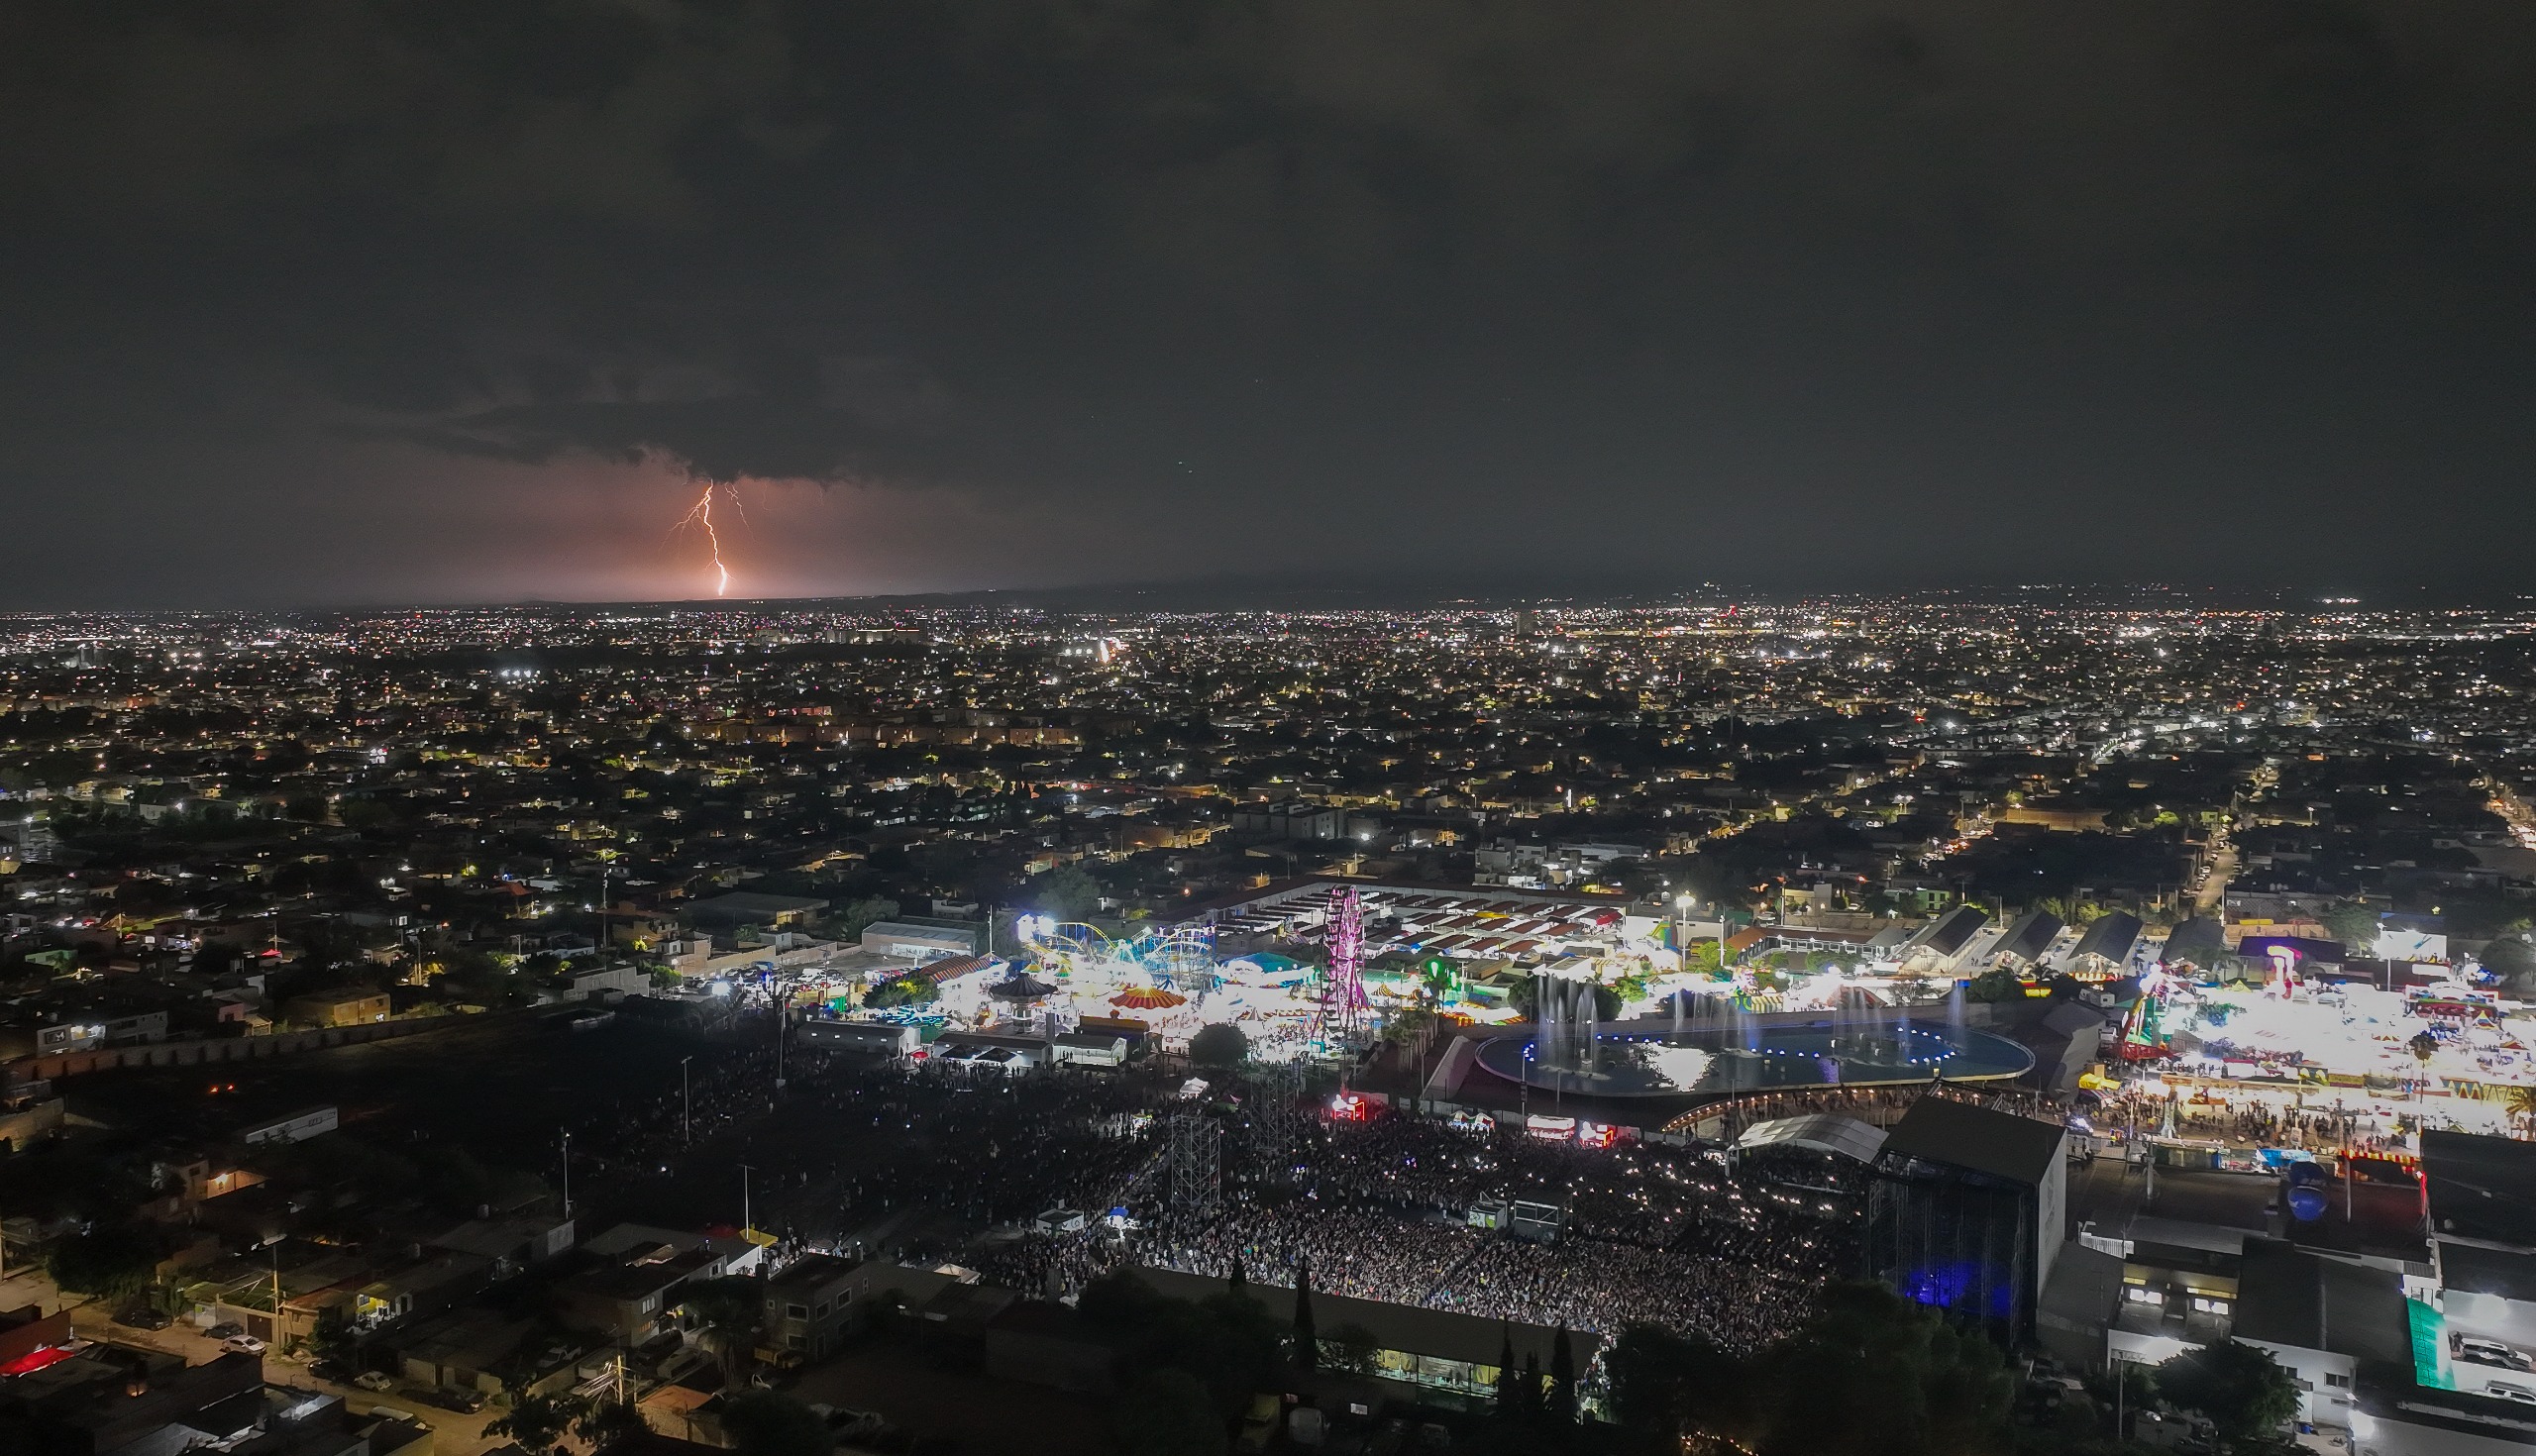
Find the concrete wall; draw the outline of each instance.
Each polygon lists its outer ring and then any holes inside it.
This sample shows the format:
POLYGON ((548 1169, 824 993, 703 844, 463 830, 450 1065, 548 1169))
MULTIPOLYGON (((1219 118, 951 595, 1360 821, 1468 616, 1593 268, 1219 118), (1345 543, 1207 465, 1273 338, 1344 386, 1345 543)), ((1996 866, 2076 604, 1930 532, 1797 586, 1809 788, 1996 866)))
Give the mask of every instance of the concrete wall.
POLYGON ((0 1113, 0 1142, 20 1151, 56 1131, 64 1121, 65 1101, 57 1096, 32 1103, 13 1112, 0 1113))
POLYGON ((31 1057, 8 1064, 4 1070, 11 1079, 25 1081, 50 1080, 121 1068, 210 1065, 262 1059, 424 1033, 466 1024, 489 1024, 492 1016, 526 1014, 515 1012, 407 1018, 355 1025, 233 1038, 175 1041, 31 1057))

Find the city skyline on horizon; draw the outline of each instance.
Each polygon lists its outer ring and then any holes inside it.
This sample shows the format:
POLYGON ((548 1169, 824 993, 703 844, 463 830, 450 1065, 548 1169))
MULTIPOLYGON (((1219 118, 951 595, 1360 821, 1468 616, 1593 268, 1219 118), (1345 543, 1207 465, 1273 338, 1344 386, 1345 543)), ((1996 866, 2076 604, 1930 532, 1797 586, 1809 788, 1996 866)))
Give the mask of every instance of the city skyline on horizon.
POLYGON ((0 606, 0 618, 370 616, 402 612, 444 612, 662 610, 692 613, 953 612, 995 608, 1088 617, 1383 613, 1424 616, 1532 610, 1611 613, 1925 604, 2002 608, 2041 602, 2055 610, 2312 615, 2484 612, 2501 616, 2536 610, 2536 593, 2472 594, 2458 589, 2346 590, 2152 581, 1977 583, 1821 589, 1730 582, 1589 591, 1522 581, 1483 590, 1447 582, 1352 583, 1216 576, 898 591, 775 594, 361 599, 92 606, 0 606))

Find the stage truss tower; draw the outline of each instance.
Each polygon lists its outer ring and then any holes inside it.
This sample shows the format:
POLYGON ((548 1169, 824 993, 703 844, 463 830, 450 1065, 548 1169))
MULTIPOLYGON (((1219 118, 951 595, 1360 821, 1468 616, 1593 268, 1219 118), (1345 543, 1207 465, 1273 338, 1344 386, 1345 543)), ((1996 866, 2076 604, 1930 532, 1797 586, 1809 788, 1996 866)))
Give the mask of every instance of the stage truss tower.
POLYGON ((1220 1126, 1213 1117, 1189 1112, 1169 1118, 1168 1172, 1171 1202, 1175 1208, 1210 1215, 1218 1207, 1220 1179, 1220 1126))

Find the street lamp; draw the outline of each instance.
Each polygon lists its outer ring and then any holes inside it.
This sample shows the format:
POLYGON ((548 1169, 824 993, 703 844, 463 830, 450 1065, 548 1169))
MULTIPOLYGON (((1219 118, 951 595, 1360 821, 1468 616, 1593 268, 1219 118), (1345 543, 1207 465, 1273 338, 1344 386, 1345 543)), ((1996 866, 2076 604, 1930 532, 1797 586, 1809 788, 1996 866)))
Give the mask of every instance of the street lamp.
POLYGON ((682 1086, 682 1135, 684 1144, 691 1145, 691 1096, 689 1075, 689 1066, 692 1056, 681 1058, 682 1086))

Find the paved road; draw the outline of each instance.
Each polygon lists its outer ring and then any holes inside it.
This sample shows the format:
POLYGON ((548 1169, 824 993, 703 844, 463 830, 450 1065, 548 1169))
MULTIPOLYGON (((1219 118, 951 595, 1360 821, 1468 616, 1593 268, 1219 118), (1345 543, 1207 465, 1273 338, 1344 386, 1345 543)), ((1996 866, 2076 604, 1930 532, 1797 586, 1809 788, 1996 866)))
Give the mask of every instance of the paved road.
POLYGON ((2239 854, 2232 842, 2223 839, 2213 855, 2207 873, 2195 898, 2195 913, 2206 915, 2214 913, 2219 907, 2226 888, 2237 873, 2239 866, 2239 854))
MULTIPOLYGON (((376 1393, 320 1379, 303 1363, 267 1353, 263 1367, 265 1381, 339 1396, 355 1411, 388 1409, 432 1427, 435 1456, 472 1456, 493 1443, 482 1428, 500 1412, 490 1409, 473 1414, 442 1409, 424 1403, 405 1389, 376 1393)), ((144 1347, 180 1356, 191 1366, 206 1363, 222 1354, 220 1344, 184 1322, 154 1332, 113 1323, 107 1310, 93 1303, 72 1308, 73 1333, 88 1339, 144 1347)))

